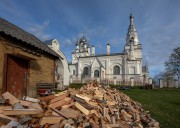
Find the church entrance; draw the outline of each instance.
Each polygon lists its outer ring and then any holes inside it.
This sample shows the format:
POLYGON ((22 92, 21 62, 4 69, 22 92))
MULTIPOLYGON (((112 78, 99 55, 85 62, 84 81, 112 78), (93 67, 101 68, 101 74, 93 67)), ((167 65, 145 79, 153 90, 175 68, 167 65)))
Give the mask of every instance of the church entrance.
POLYGON ((94 76, 95 78, 99 78, 100 76, 100 74, 98 70, 95 70, 94 72, 94 76))

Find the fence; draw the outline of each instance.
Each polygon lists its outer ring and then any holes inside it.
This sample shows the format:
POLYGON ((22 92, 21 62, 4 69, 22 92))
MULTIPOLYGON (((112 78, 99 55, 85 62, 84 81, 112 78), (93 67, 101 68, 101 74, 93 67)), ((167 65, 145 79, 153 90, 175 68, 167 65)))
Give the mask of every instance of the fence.
POLYGON ((126 81, 121 79, 108 79, 94 78, 88 77, 81 79, 77 77, 73 77, 71 83, 87 83, 91 81, 96 80, 98 81, 102 84, 109 85, 115 85, 130 86, 140 86, 144 85, 142 81, 134 81, 134 79, 132 80, 128 80, 130 81, 126 80, 126 81))
POLYGON ((115 80, 106 79, 102 80, 101 78, 101 82, 102 84, 106 84, 107 86, 107 84, 112 85, 116 85, 129 86, 133 86, 131 85, 136 86, 140 86, 144 85, 143 82, 139 81, 133 81, 133 84, 132 81, 118 80, 119 79, 115 80))

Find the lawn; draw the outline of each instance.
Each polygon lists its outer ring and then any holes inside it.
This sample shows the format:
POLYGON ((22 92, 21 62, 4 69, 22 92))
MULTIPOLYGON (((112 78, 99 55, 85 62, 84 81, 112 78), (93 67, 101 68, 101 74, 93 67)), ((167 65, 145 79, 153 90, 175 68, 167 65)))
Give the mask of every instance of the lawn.
POLYGON ((130 91, 126 90, 122 90, 122 92, 123 92, 132 98, 132 99, 141 103, 146 111, 150 111, 151 117, 152 117, 158 121, 159 121, 160 125, 161 128, 180 128, 180 89, 169 89, 165 88, 163 89, 146 90, 140 89, 131 89, 130 91))

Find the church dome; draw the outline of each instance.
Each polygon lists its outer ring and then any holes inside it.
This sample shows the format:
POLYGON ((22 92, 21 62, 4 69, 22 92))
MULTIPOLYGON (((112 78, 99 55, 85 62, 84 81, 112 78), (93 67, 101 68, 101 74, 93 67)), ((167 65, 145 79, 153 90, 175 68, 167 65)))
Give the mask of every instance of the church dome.
POLYGON ((83 36, 80 40, 80 42, 87 42, 86 38, 83 36))

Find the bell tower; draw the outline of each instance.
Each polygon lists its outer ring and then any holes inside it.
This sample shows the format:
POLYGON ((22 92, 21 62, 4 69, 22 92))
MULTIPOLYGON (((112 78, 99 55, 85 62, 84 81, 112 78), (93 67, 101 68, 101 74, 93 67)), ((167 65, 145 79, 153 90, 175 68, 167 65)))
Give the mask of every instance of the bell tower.
POLYGON ((132 13, 131 12, 129 17, 130 23, 128 29, 128 31, 126 37, 126 43, 124 48, 124 52, 127 54, 128 54, 129 57, 127 58, 131 59, 136 60, 142 59, 142 49, 141 45, 139 41, 138 35, 135 25, 134 21, 134 17, 132 13))
POLYGON ((83 37, 79 39, 78 38, 76 44, 76 48, 77 49, 73 50, 72 55, 72 62, 73 64, 77 63, 79 57, 91 56, 90 55, 90 46, 87 41, 87 40, 83 34, 83 37))

